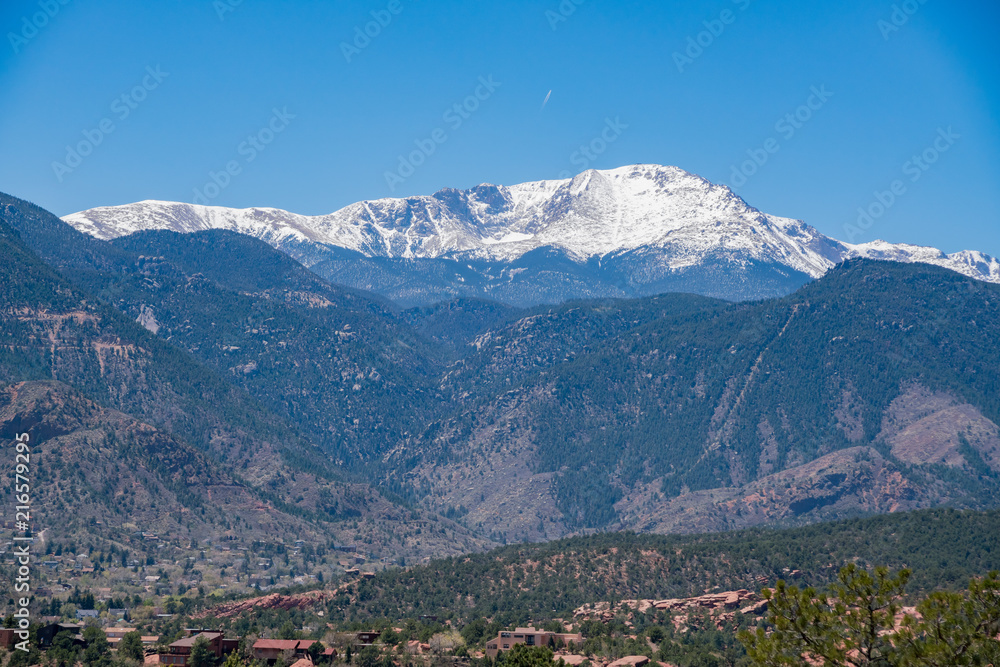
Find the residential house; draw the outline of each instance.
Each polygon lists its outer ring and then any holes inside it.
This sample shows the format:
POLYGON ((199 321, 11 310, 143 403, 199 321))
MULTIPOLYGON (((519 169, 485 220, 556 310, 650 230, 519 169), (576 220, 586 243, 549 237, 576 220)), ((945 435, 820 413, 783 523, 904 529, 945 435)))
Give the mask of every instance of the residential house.
POLYGON ((47 648, 51 646, 55 635, 62 631, 68 631, 74 634, 74 644, 84 646, 85 642, 81 634, 83 628, 82 624, 55 622, 43 626, 39 629, 37 635, 40 648, 47 648))
POLYGON ((382 632, 373 630, 371 631, 365 631, 356 633, 356 644, 363 647, 372 645, 377 641, 382 632))
POLYGON ((135 628, 123 627, 110 627, 105 630, 105 634, 108 641, 112 648, 116 648, 126 633, 135 631, 135 628))
POLYGON ((496 639, 490 641, 486 647, 486 654, 491 658, 495 658, 498 653, 509 649, 516 644, 525 644, 529 646, 539 646, 554 647, 572 644, 579 645, 583 643, 583 637, 578 633, 554 633, 536 629, 532 627, 518 628, 512 631, 501 631, 496 639))
POLYGON ((110 640, 115 638, 119 639, 128 633, 136 630, 135 628, 127 627, 110 627, 105 630, 106 637, 110 640))
POLYGON ((18 640, 15 629, 9 629, 5 628, 0 630, 0 646, 8 651, 12 651, 18 640))
POLYGON ((255 660, 262 660, 272 665, 286 651, 290 651, 294 657, 299 658, 305 657, 308 653, 308 647, 312 645, 316 640, 290 640, 268 639, 260 639, 253 644, 253 656, 255 660))
POLYGON ((223 654, 223 634, 218 632, 201 632, 190 635, 172 643, 168 647, 167 652, 160 654, 160 664, 176 666, 187 666, 194 643, 200 638, 205 638, 209 644, 209 649, 217 658, 221 658, 223 654))

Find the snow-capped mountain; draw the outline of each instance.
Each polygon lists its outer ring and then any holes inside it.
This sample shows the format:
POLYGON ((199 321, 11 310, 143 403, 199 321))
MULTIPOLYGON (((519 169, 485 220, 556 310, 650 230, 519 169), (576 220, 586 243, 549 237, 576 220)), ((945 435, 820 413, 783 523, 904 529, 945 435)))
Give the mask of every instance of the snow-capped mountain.
POLYGON ((936 249, 880 242, 852 245, 826 237, 802 221, 770 216, 752 207, 729 189, 674 167, 635 165, 607 171, 590 170, 568 180, 541 181, 509 186, 481 185, 465 191, 446 189, 429 196, 359 202, 324 216, 304 216, 273 208, 238 209, 156 201, 92 209, 64 217, 69 224, 98 238, 111 239, 141 230, 162 229, 185 233, 219 228, 254 236, 286 252, 330 280, 382 293, 405 303, 425 303, 456 295, 484 296, 523 305, 578 297, 639 295, 668 291, 689 291, 733 299, 755 298, 785 294, 848 258, 857 257, 936 264, 984 281, 1000 282, 1000 261, 980 253, 970 251, 948 255, 936 249))

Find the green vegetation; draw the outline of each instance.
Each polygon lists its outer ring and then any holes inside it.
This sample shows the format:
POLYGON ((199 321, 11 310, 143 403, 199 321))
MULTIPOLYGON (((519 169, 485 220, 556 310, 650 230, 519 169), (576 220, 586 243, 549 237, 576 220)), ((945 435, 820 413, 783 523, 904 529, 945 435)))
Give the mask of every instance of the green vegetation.
POLYGON ((551 650, 545 647, 529 647, 523 644, 516 644, 508 651, 501 653, 496 661, 497 667, 555 667, 556 663, 551 650))
POLYGON ((141 633, 137 631, 133 631, 124 634, 117 648, 119 655, 124 658, 138 661, 142 661, 144 656, 144 648, 141 639, 141 633))
POLYGON ((580 533, 588 537, 440 561, 343 586, 326 610, 338 623, 443 613, 458 621, 512 624, 532 619, 548 621, 594 599, 683 596, 720 588, 753 588, 797 570, 820 582, 848 560, 920 567, 916 587, 949 586, 985 570, 997 535, 996 515, 945 512, 853 521, 788 533, 763 530, 714 536, 668 537, 592 534, 596 530, 704 532, 766 523, 788 525, 929 506, 987 509, 1000 504, 1000 377, 1000 288, 930 266, 851 261, 787 298, 737 305, 679 293, 629 301, 590 301, 521 311, 470 300, 402 312, 381 299, 332 286, 262 242, 221 231, 187 235, 151 231, 108 243, 85 237, 38 207, 0 195, 0 406, 6 415, 0 435, 31 429, 47 464, 38 471, 39 499, 66 519, 47 534, 46 549, 85 548, 94 572, 72 582, 87 587, 117 571, 116 595, 135 595, 146 582, 177 613, 189 613, 198 600, 296 581, 331 581, 353 562, 337 563, 335 548, 349 543, 369 560, 411 564, 424 556, 473 551, 503 542, 580 533), (227 544, 226 567, 208 568, 200 558, 205 534, 227 544), (841 456, 836 471, 809 464, 841 456), (275 542, 252 545, 255 534, 275 542))
POLYGON ((819 593, 813 588, 799 589, 779 581, 776 589, 764 591, 769 603, 768 624, 774 628, 741 633, 740 638, 745 644, 753 664, 765 667, 822 663, 831 667, 860 667, 996 665, 1000 655, 1000 574, 993 572, 984 578, 971 580, 967 593, 937 591, 919 601, 914 614, 901 607, 903 592, 912 572, 906 568, 894 574, 882 566, 870 572, 850 564, 840 571, 837 583, 831 586, 829 593, 819 593))
POLYGON ((204 637, 200 636, 195 641, 192 647, 188 664, 192 667, 212 667, 215 663, 215 657, 211 650, 208 640, 204 637))
POLYGON ((844 565, 910 567, 916 572, 910 584, 914 592, 961 587, 970 578, 1000 567, 1000 511, 982 512, 946 510, 925 510, 781 530, 754 529, 732 533, 689 536, 668 536, 616 533, 566 539, 543 544, 508 546, 486 553, 444 559, 406 570, 390 570, 358 583, 327 605, 327 619, 362 622, 380 618, 396 619, 432 614, 472 627, 470 640, 495 631, 477 623, 482 618, 506 627, 571 617, 574 608, 600 600, 679 598, 699 595, 708 590, 758 589, 763 582, 772 584, 798 570, 802 581, 819 585, 827 581, 844 565))

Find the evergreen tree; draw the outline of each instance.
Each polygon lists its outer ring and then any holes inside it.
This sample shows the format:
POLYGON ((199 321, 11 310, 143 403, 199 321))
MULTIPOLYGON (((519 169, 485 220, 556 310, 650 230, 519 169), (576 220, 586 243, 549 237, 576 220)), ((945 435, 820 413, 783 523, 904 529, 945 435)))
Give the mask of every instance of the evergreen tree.
POLYGON ((209 641, 204 636, 199 636, 195 641, 193 645, 188 663, 189 667, 210 667, 215 664, 216 659, 214 654, 210 649, 209 641))
POLYGON ((139 631, 131 631, 124 635, 118 645, 118 655, 133 660, 142 661, 144 658, 144 648, 139 631))
POLYGON ((966 593, 935 592, 917 604, 918 616, 906 615, 899 621, 902 593, 911 573, 906 568, 894 574, 882 566, 870 573, 852 564, 842 569, 829 594, 810 588, 799 589, 779 581, 775 589, 762 592, 769 603, 768 622, 774 626, 770 635, 761 627, 755 633, 744 632, 739 635, 754 665, 771 667, 810 664, 822 664, 831 667, 933 667, 996 664, 1000 651, 1000 575, 995 572, 982 579, 973 579, 966 593))

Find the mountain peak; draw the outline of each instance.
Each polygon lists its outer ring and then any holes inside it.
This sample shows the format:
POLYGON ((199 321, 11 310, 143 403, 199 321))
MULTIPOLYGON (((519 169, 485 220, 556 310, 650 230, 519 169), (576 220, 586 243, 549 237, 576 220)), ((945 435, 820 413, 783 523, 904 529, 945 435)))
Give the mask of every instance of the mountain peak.
MULTIPOLYGON (((444 188, 431 195, 361 201, 324 216, 304 216, 273 208, 238 209, 149 200, 123 206, 101 207, 66 216, 65 221, 82 231, 106 240, 145 229, 167 229, 186 233, 210 229, 228 229, 264 240, 309 266, 323 263, 330 251, 347 250, 373 260, 447 260, 472 268, 483 262, 503 268, 536 251, 554 252, 583 267, 594 258, 604 267, 610 258, 628 257, 641 263, 613 280, 627 285, 625 292, 603 291, 607 296, 649 293, 666 280, 678 288, 732 298, 744 298, 739 290, 732 293, 679 285, 675 279, 692 270, 734 282, 733 271, 748 271, 748 266, 770 267, 781 276, 800 275, 805 280, 818 278, 838 263, 853 257, 936 264, 984 281, 1000 282, 1000 266, 996 259, 971 250, 949 256, 938 249, 877 241, 853 246, 828 237, 802 221, 768 215, 750 205, 730 189, 674 166, 636 164, 605 170, 589 169, 569 179, 535 181, 508 186, 484 183, 466 190, 444 188)), ((500 279, 492 269, 481 268, 477 277, 448 278, 459 293, 468 293, 467 281, 490 283, 500 279)), ((375 289, 372 285, 353 283, 356 288, 375 289)))

